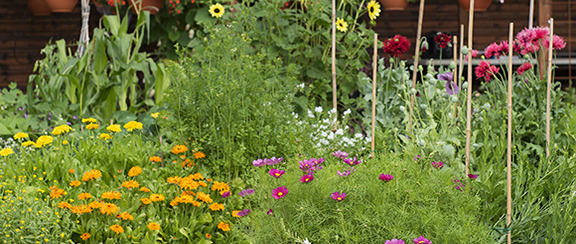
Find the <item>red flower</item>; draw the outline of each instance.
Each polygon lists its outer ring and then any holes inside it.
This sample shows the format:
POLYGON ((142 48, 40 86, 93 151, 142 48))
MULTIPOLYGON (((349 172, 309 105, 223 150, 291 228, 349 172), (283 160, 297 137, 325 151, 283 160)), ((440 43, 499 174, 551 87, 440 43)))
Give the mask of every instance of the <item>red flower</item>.
POLYGON ((517 69, 518 74, 521 75, 526 71, 532 68, 532 67, 531 63, 528 62, 523 64, 517 69))
POLYGON ((475 73, 478 79, 483 78, 487 82, 489 82, 493 77, 499 70, 500 69, 496 67, 492 65, 492 66, 487 62, 486 61, 482 61, 475 69, 475 73))
POLYGON ((437 35, 434 40, 435 40, 435 42, 439 44, 439 47, 443 49, 444 48, 451 42, 451 36, 444 33, 441 33, 437 35))
POLYGON ((410 46, 410 42, 407 39, 407 38, 400 35, 396 35, 392 38, 389 38, 383 42, 383 50, 384 52, 389 54, 393 57, 399 57, 403 54, 401 53, 408 51, 410 46))
POLYGON ((508 54, 508 50, 509 46, 507 41, 501 41, 500 44, 497 44, 496 42, 489 45, 485 50, 485 57, 488 58, 495 57, 499 59, 500 56, 508 54))

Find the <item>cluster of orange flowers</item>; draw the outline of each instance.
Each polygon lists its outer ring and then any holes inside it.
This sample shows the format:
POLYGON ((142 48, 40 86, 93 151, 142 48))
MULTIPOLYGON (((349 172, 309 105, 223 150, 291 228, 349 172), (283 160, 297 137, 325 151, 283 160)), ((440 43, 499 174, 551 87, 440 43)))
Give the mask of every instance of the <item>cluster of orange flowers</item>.
POLYGON ((95 180, 103 176, 100 170, 93 169, 84 173, 83 178, 82 176, 82 181, 88 181, 93 179, 95 180))
POLYGON ((50 195, 51 199, 58 198, 59 198, 63 195, 65 195, 68 193, 62 189, 60 189, 56 186, 52 186, 48 189, 50 189, 50 195))

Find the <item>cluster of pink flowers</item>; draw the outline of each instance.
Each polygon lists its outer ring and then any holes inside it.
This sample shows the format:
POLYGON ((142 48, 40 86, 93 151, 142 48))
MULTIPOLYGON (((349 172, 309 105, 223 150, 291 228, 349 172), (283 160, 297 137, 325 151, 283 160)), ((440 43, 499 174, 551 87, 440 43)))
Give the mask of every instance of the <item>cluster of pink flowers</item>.
MULTIPOLYGON (((431 244, 432 242, 426 238, 422 237, 424 236, 420 236, 417 238, 413 239, 413 242, 416 244, 431 244)), ((390 240, 386 240, 384 244, 405 244, 405 242, 401 239, 394 239, 390 240)))
POLYGON ((486 82, 488 82, 493 79, 493 77, 499 70, 500 69, 493 65, 492 66, 486 61, 481 61, 479 65, 475 68, 475 74, 478 78, 479 79, 483 78, 486 82))
POLYGON ((488 58, 495 57, 499 59, 499 57, 503 55, 507 55, 509 50, 509 46, 508 41, 501 41, 499 44, 495 42, 495 43, 490 44, 485 50, 485 57, 488 58))

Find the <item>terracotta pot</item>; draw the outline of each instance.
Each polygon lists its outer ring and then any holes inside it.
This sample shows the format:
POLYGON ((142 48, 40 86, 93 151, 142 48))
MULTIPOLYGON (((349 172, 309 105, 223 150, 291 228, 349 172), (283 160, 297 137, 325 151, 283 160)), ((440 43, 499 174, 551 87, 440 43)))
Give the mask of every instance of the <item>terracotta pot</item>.
POLYGON ((51 10, 49 6, 47 4, 45 0, 28 0, 28 7, 31 13, 35 16, 46 16, 50 15, 52 11, 51 10))
MULTIPOLYGON (((492 1, 493 0, 475 0, 474 7, 474 11, 486 11, 489 6, 491 5, 492 1)), ((459 0, 457 1, 461 4, 460 5, 464 10, 469 11, 470 7, 470 1, 468 0, 459 0)))
POLYGON ((136 11, 137 8, 141 11, 149 11, 151 15, 152 14, 155 14, 162 8, 164 4, 164 0, 140 0, 142 1, 136 0, 129 0, 130 5, 131 5, 133 10, 136 11), (134 7, 136 6, 134 5, 138 6, 140 7, 134 7))
POLYGON ((379 0, 384 10, 404 10, 408 3, 407 0, 379 0))
POLYGON ((71 12, 74 8, 78 2, 78 0, 45 0, 47 4, 50 8, 52 12, 71 12))

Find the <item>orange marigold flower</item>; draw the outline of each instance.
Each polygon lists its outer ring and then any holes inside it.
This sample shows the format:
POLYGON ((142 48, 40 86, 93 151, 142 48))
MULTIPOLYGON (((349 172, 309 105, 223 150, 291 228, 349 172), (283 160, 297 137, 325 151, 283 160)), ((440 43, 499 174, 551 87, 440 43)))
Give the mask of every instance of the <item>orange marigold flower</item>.
POLYGON ((230 214, 234 217, 239 217, 237 218, 242 217, 237 214, 241 212, 240 210, 235 210, 230 214))
POLYGON ((177 206, 179 202, 177 198, 178 198, 180 197, 176 197, 176 199, 172 200, 170 203, 171 206, 177 206))
POLYGON ((53 186, 49 188, 51 192, 50 195, 51 199, 58 198, 59 198, 63 195, 65 195, 68 193, 62 189, 57 188, 57 186, 53 186))
POLYGON ((93 179, 95 180, 103 176, 100 170, 93 169, 84 173, 83 178, 82 176, 82 181, 88 181, 93 179))
POLYGON ((81 200, 83 200, 88 199, 94 197, 89 193, 83 193, 79 194, 78 198, 81 200))
POLYGON ((188 177, 183 177, 180 182, 180 186, 182 189, 186 189, 193 190, 197 189, 200 185, 199 183, 195 181, 188 177))
POLYGON ((189 176, 194 180, 204 180, 204 179, 203 175, 199 173, 195 173, 195 174, 189 176))
POLYGON ((88 205, 88 206, 94 209, 99 209, 103 203, 99 201, 94 201, 92 202, 88 205))
POLYGON ((104 203, 104 202, 100 204, 100 211, 102 214, 106 214, 109 215, 117 213, 119 211, 119 207, 112 203, 104 203))
POLYGON ((133 177, 138 175, 142 173, 142 168, 138 166, 135 166, 131 168, 128 173, 128 176, 133 177))
POLYGON ((207 185, 207 183, 202 181, 199 181, 198 184, 203 187, 206 187, 207 185))
POLYGON ((213 211, 224 210, 224 205, 222 204, 217 203, 213 203, 213 204, 209 206, 209 209, 213 211))
POLYGON ((171 152, 174 154, 184 153, 184 152, 188 151, 188 148, 184 145, 176 145, 172 148, 171 152))
POLYGON ((153 156, 149 158, 149 161, 156 162, 161 162, 161 158, 157 156, 153 156))
POLYGON ((79 186, 81 185, 81 182, 77 180, 73 180, 75 181, 70 182, 70 186, 76 186, 74 187, 79 186))
POLYGON ((222 222, 220 222, 217 227, 223 231, 230 231, 230 227, 229 224, 222 222))
POLYGON ((86 240, 90 238, 92 236, 88 233, 85 233, 81 235, 81 239, 86 240))
POLYGON ((147 205, 151 203, 152 201, 148 198, 142 198, 139 200, 141 200, 143 204, 147 205))
POLYGON ((212 237, 211 234, 207 233, 205 234, 206 238, 210 239, 212 237))
POLYGON ((212 178, 208 178, 207 180, 208 182, 212 182, 214 180, 212 178))
POLYGON ((192 201, 191 204, 197 207, 200 207, 201 205, 201 203, 197 201, 192 201))
POLYGON ((143 192, 148 192, 152 191, 148 188, 143 186, 141 188, 140 186, 140 191, 143 192))
POLYGON ((230 188, 228 184, 224 182, 222 182, 214 181, 212 186, 211 189, 212 190, 216 190, 220 192, 220 193, 228 191, 230 191, 230 188))
POLYGON ((152 222, 148 224, 147 227, 151 230, 158 230, 160 229, 160 225, 159 224, 155 222, 152 222))
POLYGON ((114 225, 110 226, 110 229, 116 233, 117 234, 123 233, 124 231, 123 227, 122 227, 119 225, 114 225))
POLYGON ((130 189, 134 188, 138 188, 140 186, 138 182, 133 180, 128 180, 130 181, 125 181, 120 185, 123 187, 130 189))
POLYGON ((172 177, 168 177, 167 180, 168 183, 179 184, 182 178, 181 178, 178 176, 174 176, 172 177))
POLYGON ((204 158, 205 158, 205 154, 201 152, 197 152, 192 155, 197 159, 204 158))
POLYGON ((121 214, 117 214, 116 217, 116 218, 120 218, 124 220, 134 220, 133 216, 130 214, 126 212, 122 212, 121 214))
POLYGON ((90 213, 92 210, 92 208, 87 205, 81 204, 83 205, 73 206, 70 208, 71 212, 76 214, 79 215, 83 214, 84 213, 90 213))
POLYGON ((196 195, 197 198, 202 201, 206 203, 212 203, 213 201, 210 196, 211 195, 206 194, 202 192, 198 192, 196 195))
POLYGON ((151 194, 149 198, 151 201, 156 202, 165 200, 165 197, 163 195, 159 194, 151 194))
POLYGON ((58 208, 69 209, 72 207, 70 203, 62 201, 62 203, 61 201, 58 205, 57 204, 58 208))
POLYGON ((104 199, 121 199, 121 193, 117 191, 110 191, 102 193, 101 197, 104 199))
POLYGON ((184 155, 180 155, 181 160, 182 159, 185 159, 187 157, 184 155))
POLYGON ((75 169, 69 169, 69 171, 67 171, 71 174, 74 174, 75 173, 75 169))

